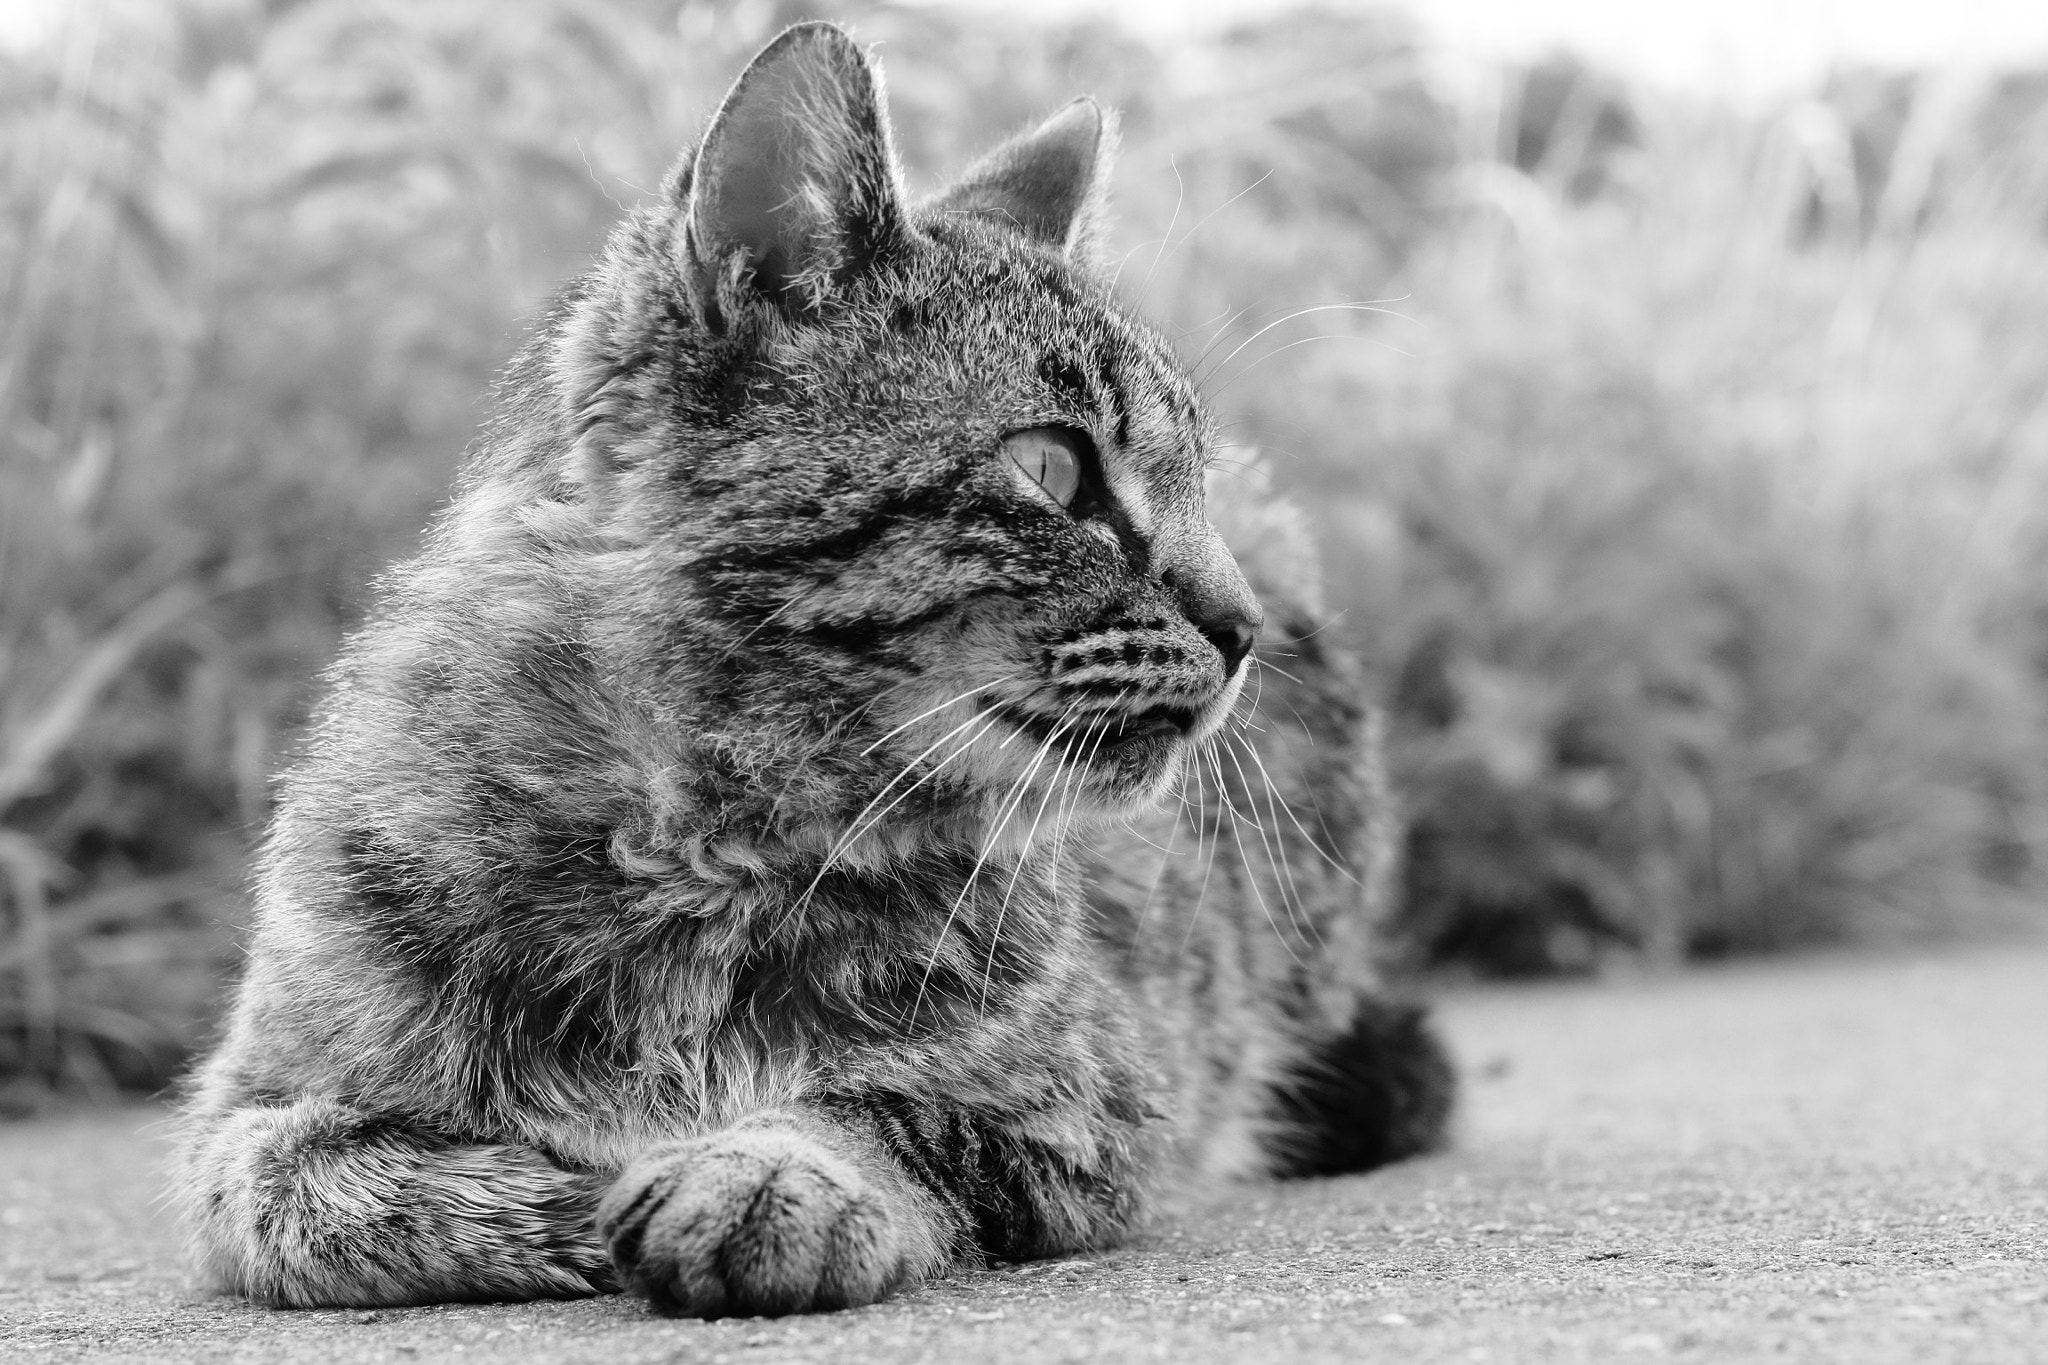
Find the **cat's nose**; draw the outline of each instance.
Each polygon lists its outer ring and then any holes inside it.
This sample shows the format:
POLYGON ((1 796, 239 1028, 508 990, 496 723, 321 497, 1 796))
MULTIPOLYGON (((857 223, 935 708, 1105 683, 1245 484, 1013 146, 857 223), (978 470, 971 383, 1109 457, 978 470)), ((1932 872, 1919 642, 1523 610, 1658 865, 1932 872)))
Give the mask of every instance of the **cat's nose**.
POLYGON ((1264 615, 1233 562, 1225 561, 1228 571, 1203 575, 1169 570, 1162 578, 1178 600, 1183 614, 1220 653, 1226 679, 1234 674, 1252 649, 1264 615))
POLYGON ((1206 620, 1196 620, 1197 629, 1217 648, 1223 659, 1225 678, 1231 677, 1250 652, 1256 639, 1258 622, 1235 612, 1206 620))
POLYGON ((1160 581, 1172 594, 1186 619, 1215 646, 1222 658, 1225 679, 1233 676, 1251 651, 1264 614, 1232 555, 1214 529, 1204 524, 1199 533, 1185 542, 1160 575, 1160 581))

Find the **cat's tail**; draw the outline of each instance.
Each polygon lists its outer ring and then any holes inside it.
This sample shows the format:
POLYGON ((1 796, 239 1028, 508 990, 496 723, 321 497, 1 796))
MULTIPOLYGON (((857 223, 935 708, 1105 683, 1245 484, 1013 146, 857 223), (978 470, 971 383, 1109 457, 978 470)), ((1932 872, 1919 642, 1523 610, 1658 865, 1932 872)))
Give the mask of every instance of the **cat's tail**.
POLYGON ((1276 1121, 1269 1145, 1273 1173, 1285 1178, 1328 1175, 1362 1171, 1437 1149, 1446 1143, 1455 1094, 1455 1074, 1448 1056, 1419 1005, 1366 997, 1361 1000, 1348 1029, 1316 1044, 1273 1085, 1272 1116, 1276 1121))

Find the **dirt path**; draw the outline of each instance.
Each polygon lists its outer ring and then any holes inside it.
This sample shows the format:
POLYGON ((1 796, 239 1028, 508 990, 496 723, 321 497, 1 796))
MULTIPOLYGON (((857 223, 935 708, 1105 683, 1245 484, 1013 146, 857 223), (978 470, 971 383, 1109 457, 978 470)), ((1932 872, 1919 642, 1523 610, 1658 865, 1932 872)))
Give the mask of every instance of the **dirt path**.
POLYGON ((1471 991, 1443 1001, 1442 1018, 1469 1075, 1463 1131, 1457 1152, 1368 1177, 1238 1192, 1175 1215, 1145 1241, 1103 1257, 966 1274, 867 1310, 810 1319, 683 1323, 654 1320, 631 1300, 393 1311, 272 1313, 184 1292, 170 1234, 149 1204, 159 1147, 137 1130, 161 1117, 144 1109, 0 1127, 0 1361, 689 1362, 1181 1362, 1754 1360, 2048 1362, 2048 950, 2030 947, 1921 960, 1832 959, 1713 971, 1657 983, 1471 991))

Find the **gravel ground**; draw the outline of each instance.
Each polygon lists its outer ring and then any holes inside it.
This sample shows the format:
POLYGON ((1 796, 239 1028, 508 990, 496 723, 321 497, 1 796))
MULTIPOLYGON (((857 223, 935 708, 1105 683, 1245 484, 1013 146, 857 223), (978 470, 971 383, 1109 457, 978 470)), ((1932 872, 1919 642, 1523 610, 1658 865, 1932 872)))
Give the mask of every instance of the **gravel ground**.
POLYGON ((160 1110, 126 1109, 0 1125, 0 1361, 337 1362, 877 1362, 1044 1362, 1631 1361, 2048 1362, 2048 946, 1920 958, 1785 961, 1637 982, 1459 991, 1441 1000, 1441 1018, 1468 1075, 1457 1150, 1366 1177, 1240 1190, 1188 1204, 1130 1247, 1102 1256, 965 1273, 866 1310, 811 1318, 690 1323, 653 1319, 633 1300, 358 1312, 272 1312, 194 1295, 181 1282, 173 1235, 154 1204, 160 1110))

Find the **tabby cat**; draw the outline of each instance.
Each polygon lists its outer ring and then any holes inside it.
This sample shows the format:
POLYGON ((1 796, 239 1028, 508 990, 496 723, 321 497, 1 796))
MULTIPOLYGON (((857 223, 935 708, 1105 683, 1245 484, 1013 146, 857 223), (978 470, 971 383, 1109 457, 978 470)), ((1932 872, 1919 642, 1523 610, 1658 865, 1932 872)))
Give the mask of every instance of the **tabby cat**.
POLYGON ((814 23, 782 33, 738 79, 696 150, 552 308, 498 390, 498 405, 422 555, 384 582, 382 609, 345 650, 307 754, 286 780, 257 881, 258 928, 229 1029, 186 1101, 179 1183, 198 1265, 213 1287, 275 1305, 379 1305, 637 1291, 665 1312, 774 1314, 861 1304, 951 1267, 1103 1247, 1126 1235, 1159 1193, 1207 1178, 1357 1170, 1431 1147, 1444 1130, 1451 1073, 1418 1013, 1376 995, 1371 942, 1392 836, 1356 679, 1323 641, 1298 526, 1246 481, 1221 480, 1217 508, 1267 601, 1264 610, 1205 509, 1205 472, 1220 452, 1211 416, 1163 341, 1120 307, 1097 260, 1113 121, 1086 99, 992 153, 928 204, 905 199, 875 69, 842 30, 814 23))

